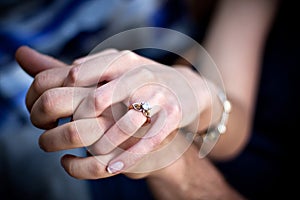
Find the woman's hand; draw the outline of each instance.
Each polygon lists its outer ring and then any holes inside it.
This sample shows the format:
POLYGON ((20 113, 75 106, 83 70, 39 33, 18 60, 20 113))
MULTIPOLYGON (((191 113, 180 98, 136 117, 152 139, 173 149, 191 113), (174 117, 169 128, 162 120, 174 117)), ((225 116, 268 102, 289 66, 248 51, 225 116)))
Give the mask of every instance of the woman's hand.
POLYGON ((92 157, 80 158, 69 155, 62 157, 62 163, 67 172, 74 177, 92 179, 106 177, 116 173, 137 172, 148 172, 165 166, 176 160, 185 150, 190 143, 183 140, 181 135, 176 131, 180 128, 193 125, 197 129, 199 115, 207 108, 210 102, 209 93, 205 81, 191 72, 181 73, 187 69, 175 69, 147 59, 129 51, 106 50, 97 54, 77 60, 70 66, 48 69, 36 75, 33 83, 28 92, 26 100, 27 107, 31 112, 32 123, 39 128, 47 129, 40 137, 40 147, 46 151, 55 151, 83 147, 87 147, 92 157), (143 102, 147 102, 150 106, 151 124, 145 124, 148 118, 144 113, 133 109, 128 110, 129 106, 135 103, 139 105, 143 102), (58 126, 57 121, 61 118, 72 116, 72 120, 68 123, 58 126))

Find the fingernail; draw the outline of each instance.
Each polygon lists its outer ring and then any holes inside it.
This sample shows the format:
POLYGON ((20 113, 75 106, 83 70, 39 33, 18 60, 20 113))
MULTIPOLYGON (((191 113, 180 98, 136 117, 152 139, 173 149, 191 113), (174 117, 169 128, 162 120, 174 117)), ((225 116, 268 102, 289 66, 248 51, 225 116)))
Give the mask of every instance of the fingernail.
POLYGON ((123 166, 124 168, 124 163, 120 161, 113 163, 108 166, 107 169, 108 173, 112 174, 122 170, 123 166))

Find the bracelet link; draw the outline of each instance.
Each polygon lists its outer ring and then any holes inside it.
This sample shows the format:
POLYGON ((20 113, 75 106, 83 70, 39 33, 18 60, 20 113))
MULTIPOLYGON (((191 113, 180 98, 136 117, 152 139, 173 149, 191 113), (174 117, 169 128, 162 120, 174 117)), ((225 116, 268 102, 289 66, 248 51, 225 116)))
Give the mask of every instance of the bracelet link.
POLYGON ((226 132, 227 128, 228 127, 226 127, 229 116, 229 114, 231 111, 232 107, 230 102, 226 97, 226 96, 224 92, 219 92, 218 95, 219 99, 221 102, 223 106, 223 111, 220 122, 218 123, 216 127, 217 131, 221 134, 224 134, 226 132))
POLYGON ((220 91, 217 95, 223 107, 223 110, 220 121, 215 125, 210 126, 205 132, 198 133, 198 141, 201 142, 201 147, 199 151, 199 158, 202 158, 206 156, 212 149, 216 143, 220 135, 225 133, 227 129, 226 125, 229 117, 229 113, 231 112, 232 107, 230 102, 223 91, 220 91))

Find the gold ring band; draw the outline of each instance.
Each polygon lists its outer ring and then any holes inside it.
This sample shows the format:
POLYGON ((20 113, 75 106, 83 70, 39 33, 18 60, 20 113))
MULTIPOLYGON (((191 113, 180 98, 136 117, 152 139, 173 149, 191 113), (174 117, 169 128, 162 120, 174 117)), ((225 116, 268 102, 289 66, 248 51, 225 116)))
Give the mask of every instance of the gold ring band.
POLYGON ((147 119, 145 123, 143 124, 145 125, 151 123, 151 121, 150 110, 153 108, 151 108, 149 103, 145 102, 140 102, 142 103, 134 103, 129 106, 128 109, 129 110, 133 109, 137 111, 142 112, 142 113, 147 119))

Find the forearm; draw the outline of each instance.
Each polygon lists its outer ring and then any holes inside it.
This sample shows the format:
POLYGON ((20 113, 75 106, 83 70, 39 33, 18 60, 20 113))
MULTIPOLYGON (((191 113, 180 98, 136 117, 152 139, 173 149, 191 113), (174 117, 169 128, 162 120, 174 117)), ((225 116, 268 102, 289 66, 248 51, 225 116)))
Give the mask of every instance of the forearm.
POLYGON ((232 110, 228 122, 226 134, 222 135, 210 155, 218 159, 227 159, 233 157, 241 151, 248 141, 253 116, 258 83, 259 83, 260 65, 265 39, 268 33, 276 8, 276 0, 270 0, 262 1, 256 0, 252 1, 242 0, 222 0, 218 8, 216 15, 208 32, 204 45, 217 65, 223 80, 227 96, 232 104, 232 110))
POLYGON ((190 199, 188 200, 199 199, 207 199, 211 200, 218 199, 229 199, 233 200, 240 199, 244 199, 241 195, 231 188, 211 162, 207 159, 199 159, 198 155, 198 151, 196 147, 192 145, 180 158, 171 165, 150 175, 147 179, 149 185, 152 190, 154 195, 157 199, 161 199, 168 200, 168 199, 175 200, 190 199))
MULTIPOLYGON (((249 137, 255 103, 258 81, 259 83, 260 62, 264 41, 266 36, 276 9, 276 0, 261 1, 257 0, 253 1, 223 0, 218 7, 209 29, 205 38, 204 45, 218 68, 222 79, 211 72, 212 65, 210 59, 205 57, 197 57, 197 53, 191 51, 190 56, 199 61, 200 71, 202 75, 210 75, 205 77, 211 81, 210 93, 212 102, 201 114, 199 120, 199 131, 203 130, 208 127, 210 123, 216 124, 221 117, 222 107, 217 97, 218 92, 216 88, 224 86, 226 94, 232 105, 232 110, 229 117, 226 134, 222 135, 213 149, 210 154, 211 157, 217 159, 228 159, 233 157, 241 151, 247 142, 249 137)), ((193 80, 190 73, 183 72, 189 76, 188 81, 193 80)), ((204 100, 200 96, 199 101, 204 100)))

